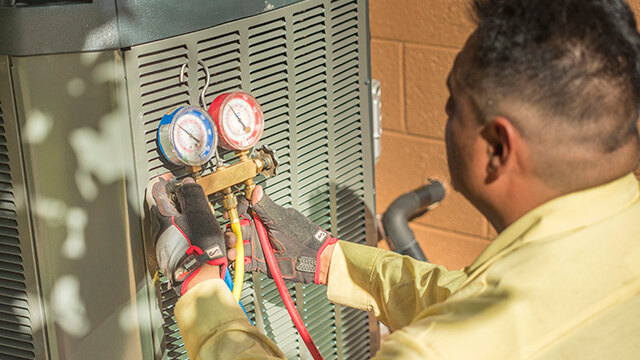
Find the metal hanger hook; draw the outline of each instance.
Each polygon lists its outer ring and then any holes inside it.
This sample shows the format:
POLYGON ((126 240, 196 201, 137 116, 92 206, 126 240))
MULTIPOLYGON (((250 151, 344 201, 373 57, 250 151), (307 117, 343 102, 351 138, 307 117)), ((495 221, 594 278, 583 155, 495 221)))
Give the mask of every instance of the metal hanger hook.
POLYGON ((184 63, 181 68, 180 70, 179 79, 180 83, 184 83, 185 82, 184 78, 185 72, 185 70, 188 64, 186 63, 184 63))
POLYGON ((198 59, 198 63, 202 66, 204 70, 206 75, 206 79, 205 84, 200 95, 200 99, 202 107, 206 109, 206 105, 205 94, 207 89, 208 89, 210 82, 210 73, 208 68, 204 62, 205 61, 199 60, 198 59))
MULTIPOLYGON (((198 63, 203 67, 206 77, 205 85, 204 86, 202 91, 200 95, 200 99, 202 107, 206 109, 206 104, 205 95, 208 88, 210 84, 210 73, 208 68, 204 62, 205 61, 199 60, 198 59, 198 63)), ((184 64, 183 64, 180 70, 179 79, 180 83, 185 83, 185 78, 184 80, 187 65, 189 65, 186 63, 184 64)))

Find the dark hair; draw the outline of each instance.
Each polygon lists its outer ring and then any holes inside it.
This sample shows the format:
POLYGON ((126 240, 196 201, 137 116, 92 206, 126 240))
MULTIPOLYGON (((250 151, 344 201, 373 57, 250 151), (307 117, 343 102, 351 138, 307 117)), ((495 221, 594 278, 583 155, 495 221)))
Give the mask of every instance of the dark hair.
POLYGON ((614 121, 611 132, 600 134, 601 138, 597 140, 608 151, 614 151, 621 142, 637 132, 637 120, 640 108, 640 39, 633 14, 628 5, 622 0, 474 0, 474 9, 478 26, 473 36, 473 67, 469 85, 472 91, 487 100, 492 96, 496 99, 517 99, 533 105, 556 120, 567 121, 578 126, 603 120, 614 121))

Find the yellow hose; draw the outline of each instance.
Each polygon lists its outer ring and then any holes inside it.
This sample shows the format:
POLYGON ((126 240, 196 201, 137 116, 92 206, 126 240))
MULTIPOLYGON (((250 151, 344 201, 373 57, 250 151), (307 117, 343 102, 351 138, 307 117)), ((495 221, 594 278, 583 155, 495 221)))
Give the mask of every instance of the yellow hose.
POLYGON ((244 278, 244 247, 242 233, 238 215, 237 210, 238 209, 234 208, 229 210, 228 211, 232 232, 236 235, 237 239, 236 249, 237 253, 235 264, 235 270, 233 291, 232 292, 236 300, 239 301, 240 299, 244 278))

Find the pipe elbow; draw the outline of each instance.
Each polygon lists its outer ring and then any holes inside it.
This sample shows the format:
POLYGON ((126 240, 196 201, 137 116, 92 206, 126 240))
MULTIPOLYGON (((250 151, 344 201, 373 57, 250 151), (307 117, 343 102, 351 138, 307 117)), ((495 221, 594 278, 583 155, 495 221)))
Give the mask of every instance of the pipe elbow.
POLYGON ((392 203, 384 214, 382 220, 385 231, 389 238, 391 247, 397 252, 402 254, 411 256, 419 260, 426 261, 426 258, 419 246, 412 231, 409 226, 409 219, 419 211, 435 204, 443 199, 445 194, 444 186, 439 181, 433 181, 428 184, 408 193, 404 194, 398 198, 392 203))

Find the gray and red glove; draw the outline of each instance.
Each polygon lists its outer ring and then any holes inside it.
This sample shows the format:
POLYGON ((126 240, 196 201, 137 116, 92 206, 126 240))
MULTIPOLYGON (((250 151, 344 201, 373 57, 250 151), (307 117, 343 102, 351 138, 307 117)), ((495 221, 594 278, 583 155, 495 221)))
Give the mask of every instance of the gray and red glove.
MULTIPOLYGON (((313 283, 319 284, 319 274, 321 254, 328 245, 336 243, 338 239, 320 228, 295 209, 282 207, 274 203, 263 191, 259 185, 253 192, 254 200, 253 209, 266 227, 271 245, 279 268, 284 280, 292 281, 306 284, 313 283)), ((247 203, 244 199, 239 202, 238 207, 245 249, 245 271, 259 271, 272 278, 264 259, 264 255, 256 231, 253 217, 249 213, 247 203)), ((233 236, 227 232, 227 238, 233 236)))
POLYGON ((155 241, 156 255, 160 270, 169 280, 180 296, 184 293, 189 282, 205 262, 214 265, 222 265, 221 276, 223 276, 228 262, 225 249, 222 231, 218 222, 211 211, 208 200, 201 186, 195 183, 192 178, 187 178, 175 191, 179 212, 169 198, 167 191, 167 182, 162 178, 155 178, 148 184, 146 197, 150 212, 152 237, 155 241))
MULTIPOLYGON (((244 246, 245 262, 244 270, 247 272, 259 271, 267 275, 267 266, 263 251, 255 227, 255 225, 251 210, 248 202, 244 196, 238 196, 238 205, 237 209, 241 228, 244 246)), ((227 225, 227 230, 224 235, 227 239, 227 246, 231 238, 236 242, 236 237, 231 230, 230 225, 227 225)), ((234 262, 228 266, 234 267, 234 262)), ((227 249, 227 253, 229 253, 231 249, 227 249)))

